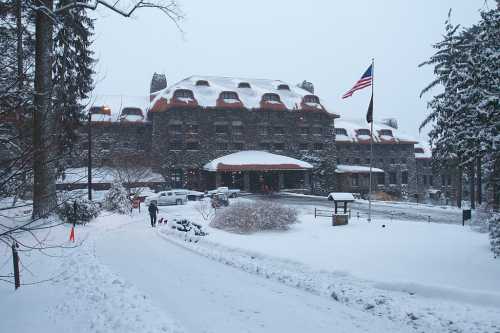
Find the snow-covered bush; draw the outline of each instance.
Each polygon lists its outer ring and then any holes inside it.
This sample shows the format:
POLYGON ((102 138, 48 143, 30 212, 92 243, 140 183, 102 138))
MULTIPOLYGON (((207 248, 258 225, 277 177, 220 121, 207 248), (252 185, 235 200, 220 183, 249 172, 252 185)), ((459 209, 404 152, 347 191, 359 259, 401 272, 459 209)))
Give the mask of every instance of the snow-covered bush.
POLYGON ((493 251, 495 258, 500 256, 500 214, 494 214, 489 220, 490 242, 491 246, 491 250, 493 251))
POLYGON ((202 225, 193 222, 186 219, 177 220, 175 219, 169 223, 171 227, 175 232, 184 237, 184 241, 195 242, 196 244, 201 237, 209 235, 207 234, 209 233, 204 230, 202 225))
POLYGON ((228 231, 239 233, 250 233, 262 230, 286 230, 292 224, 298 222, 298 215, 296 210, 278 203, 270 201, 257 201, 253 202, 242 202, 236 203, 226 209, 220 210, 210 224, 210 226, 228 231))
POLYGON ((77 198, 71 201, 66 201, 61 205, 58 208, 56 212, 61 220, 68 223, 73 223, 80 224, 88 222, 99 215, 100 211, 100 207, 98 203, 89 200, 85 198, 77 198))
POLYGON ((131 214, 131 202, 129 198, 126 190, 120 182, 115 181, 107 193, 104 199, 103 203, 103 207, 107 210, 116 212, 122 214, 131 214))

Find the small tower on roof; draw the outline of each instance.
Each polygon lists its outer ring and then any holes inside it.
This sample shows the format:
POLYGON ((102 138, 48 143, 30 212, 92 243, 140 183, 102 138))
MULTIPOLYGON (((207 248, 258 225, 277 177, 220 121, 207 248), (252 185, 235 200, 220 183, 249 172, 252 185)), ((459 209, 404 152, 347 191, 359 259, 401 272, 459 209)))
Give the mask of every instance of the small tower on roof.
POLYGON ((153 75, 151 82, 150 89, 150 94, 152 94, 161 90, 167 87, 167 82, 166 75, 162 73, 156 73, 156 71, 153 75))

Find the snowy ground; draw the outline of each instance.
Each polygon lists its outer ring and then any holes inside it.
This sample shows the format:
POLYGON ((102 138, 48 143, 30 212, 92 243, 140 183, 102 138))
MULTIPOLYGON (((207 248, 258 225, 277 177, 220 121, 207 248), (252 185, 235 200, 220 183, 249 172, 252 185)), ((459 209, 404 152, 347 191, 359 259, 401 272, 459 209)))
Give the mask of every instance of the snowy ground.
MULTIPOLYGON (((0 283, 0 332, 31 332, 35 331, 60 332, 314 332, 419 332, 500 332, 500 265, 489 252, 487 235, 457 225, 378 219, 369 224, 362 220, 354 220, 348 226, 332 227, 326 217, 314 221, 313 206, 303 203, 295 205, 300 211, 301 223, 284 232, 268 232, 249 235, 236 235, 209 228, 210 235, 197 242, 185 242, 183 237, 166 226, 153 229, 149 227, 145 210, 130 217, 113 215, 105 212, 94 222, 77 229, 77 240, 84 240, 82 245, 74 249, 56 249, 49 253, 58 257, 48 257, 36 252, 21 255, 24 264, 23 281, 28 282, 52 278, 49 282, 24 287, 14 292, 12 286, 0 283), (30 315, 18 310, 30 307, 30 315)), ((187 218, 206 224, 195 209, 196 204, 190 201, 188 205, 160 207, 160 217, 187 218)), ((70 230, 64 226, 51 231, 48 238, 65 243, 70 230)), ((8 249, 0 248, 0 274, 11 269, 8 249)))

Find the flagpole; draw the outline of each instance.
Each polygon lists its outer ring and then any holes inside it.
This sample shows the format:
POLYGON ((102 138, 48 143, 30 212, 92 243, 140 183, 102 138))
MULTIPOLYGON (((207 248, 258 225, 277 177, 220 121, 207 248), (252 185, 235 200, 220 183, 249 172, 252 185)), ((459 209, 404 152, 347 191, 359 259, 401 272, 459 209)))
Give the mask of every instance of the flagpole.
MULTIPOLYGON (((370 124, 370 133, 371 137, 370 144, 370 161, 369 182, 369 197, 368 195, 369 203, 368 222, 372 221, 371 220, 371 203, 372 181, 372 177, 373 155, 373 106, 372 109, 372 118, 370 124)), ((374 58, 372 58, 372 78, 371 82, 372 94, 371 98, 373 103, 374 82, 374 58)))

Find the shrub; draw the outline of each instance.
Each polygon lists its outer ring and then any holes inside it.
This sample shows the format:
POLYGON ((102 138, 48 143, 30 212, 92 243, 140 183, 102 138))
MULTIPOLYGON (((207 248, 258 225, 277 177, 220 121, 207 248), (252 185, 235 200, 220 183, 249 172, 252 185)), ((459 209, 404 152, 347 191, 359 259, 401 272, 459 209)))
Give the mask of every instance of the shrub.
POLYGON ((274 202, 264 201, 257 201, 253 202, 242 202, 236 203, 225 209, 220 210, 210 224, 210 226, 228 231, 239 233, 250 233, 263 230, 287 230, 291 224, 298 222, 297 214, 296 210, 274 202))
POLYGON ((99 215, 100 211, 100 206, 95 202, 89 200, 85 198, 78 198, 72 201, 66 201, 57 209, 57 213, 61 220, 68 223, 73 223, 80 224, 88 222, 99 215))
POLYGON ((489 220, 489 227, 490 241, 491 249, 495 257, 500 257, 500 214, 494 214, 489 220))
POLYGON ((121 214, 131 214, 131 202, 129 198, 126 190, 120 182, 115 181, 107 193, 104 199, 103 205, 105 209, 110 211, 117 212, 121 214))

